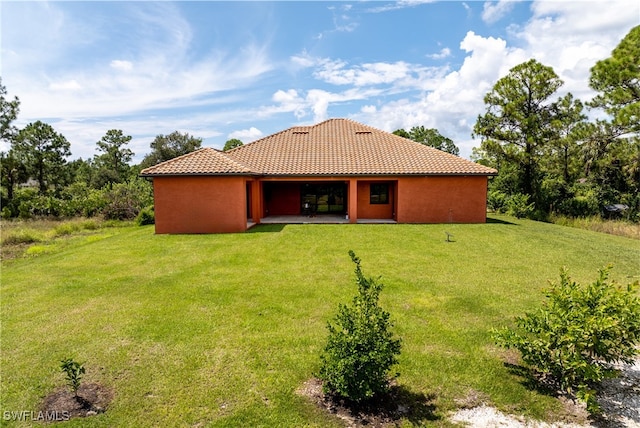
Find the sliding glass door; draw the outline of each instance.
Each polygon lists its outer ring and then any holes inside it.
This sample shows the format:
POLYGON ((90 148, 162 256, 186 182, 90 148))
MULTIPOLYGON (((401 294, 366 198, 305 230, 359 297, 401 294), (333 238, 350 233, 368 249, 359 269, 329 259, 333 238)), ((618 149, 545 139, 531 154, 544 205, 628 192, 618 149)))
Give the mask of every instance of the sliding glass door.
POLYGON ((346 213, 346 184, 339 182, 333 182, 331 183, 306 183, 301 186, 301 199, 302 205, 301 209, 303 214, 342 214, 346 213))

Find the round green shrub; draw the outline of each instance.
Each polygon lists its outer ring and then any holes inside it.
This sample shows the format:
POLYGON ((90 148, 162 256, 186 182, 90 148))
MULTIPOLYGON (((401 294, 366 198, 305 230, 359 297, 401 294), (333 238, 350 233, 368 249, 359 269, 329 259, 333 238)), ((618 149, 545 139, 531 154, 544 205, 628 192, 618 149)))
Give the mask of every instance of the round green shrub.
POLYGON ((323 388, 325 392, 356 402, 364 401, 389 390, 390 370, 398 361, 397 357, 400 353, 401 341, 395 338, 391 330, 390 314, 379 306, 378 301, 383 285, 374 279, 365 277, 361 270, 360 261, 351 250, 349 253, 356 266, 358 293, 353 299, 351 306, 340 305, 333 324, 328 324, 329 336, 323 352, 320 357, 321 367, 318 376, 323 382, 323 388))
POLYGON ((155 218, 154 209, 152 205, 151 207, 147 207, 141 210, 136 219, 136 224, 140 226, 146 225, 150 225, 155 223, 155 218))
POLYGON ((553 283, 551 289, 547 291, 547 299, 541 308, 516 318, 516 328, 504 328, 493 332, 495 340, 499 345, 520 351, 523 362, 529 366, 535 379, 543 383, 551 383, 553 387, 576 395, 585 401, 590 411, 597 411, 598 407, 595 398, 595 386, 607 377, 614 377, 617 373, 612 364, 619 362, 632 363, 640 351, 640 299, 637 294, 639 282, 624 286, 608 281, 610 267, 601 270, 595 282, 584 286, 572 280, 565 269, 561 271, 559 283, 553 283))

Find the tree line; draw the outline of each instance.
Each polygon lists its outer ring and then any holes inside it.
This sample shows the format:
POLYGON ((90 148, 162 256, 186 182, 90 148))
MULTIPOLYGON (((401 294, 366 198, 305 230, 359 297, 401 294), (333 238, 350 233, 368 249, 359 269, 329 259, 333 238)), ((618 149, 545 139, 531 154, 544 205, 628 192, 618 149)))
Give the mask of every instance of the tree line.
POLYGON ((202 139, 177 132, 167 135, 158 135, 151 144, 151 152, 137 165, 130 165, 134 154, 128 146, 132 138, 119 129, 108 130, 96 144, 96 153, 91 159, 66 160, 71 154, 69 141, 50 125, 41 121, 30 123, 20 130, 12 124, 18 118, 20 102, 18 98, 7 99, 6 90, 0 79, 0 138, 11 148, 0 154, 1 213, 3 218, 43 216, 65 217, 102 215, 108 219, 133 219, 143 208, 154 205, 152 187, 148 181, 139 177, 140 171, 144 168, 200 148, 202 139))
MULTIPOLYGON (((498 175, 489 182, 488 206, 495 211, 544 220, 556 214, 574 217, 598 215, 622 217, 640 222, 640 25, 628 33, 607 59, 598 62, 592 67, 589 84, 597 95, 585 104, 570 93, 560 97, 556 95, 563 83, 553 69, 532 59, 513 68, 484 97, 486 111, 477 117, 472 136, 480 138, 480 146, 473 150, 472 160, 498 169, 498 175)), ((36 121, 18 130, 13 123, 19 117, 19 98, 8 99, 0 77, 0 138, 11 148, 0 154, 1 205, 3 218, 43 215, 65 216, 101 214, 108 218, 132 218, 145 207, 153 205, 152 184, 138 176, 142 169, 201 148, 202 139, 177 131, 167 135, 158 135, 150 144, 151 152, 137 165, 130 165, 134 155, 128 145, 132 137, 117 129, 110 129, 96 144, 96 154, 91 159, 66 161, 71 154, 69 141, 48 124, 36 121)), ((393 133, 458 156, 459 150, 451 140, 434 129, 417 126, 409 130, 399 129, 393 133)), ((225 143, 224 151, 243 145, 241 140, 231 139, 225 143)))
POLYGON ((640 25, 629 32, 613 51, 610 57, 596 63, 591 69, 589 86, 597 95, 585 104, 570 93, 560 97, 556 95, 563 83, 553 69, 532 59, 511 69, 508 74, 497 82, 484 98, 487 111, 478 118, 472 133, 481 139, 480 147, 474 149, 473 160, 498 169, 499 175, 490 181, 488 203, 491 208, 537 219, 546 219, 551 215, 564 215, 573 217, 597 215, 622 217, 640 222, 640 25))
MULTIPOLYGON (((96 144, 96 153, 92 158, 67 161, 71 154, 69 141, 50 125, 41 121, 32 122, 20 130, 13 124, 19 115, 20 101, 18 97, 8 99, 7 91, 0 77, 0 138, 10 148, 5 152, 0 152, 0 198, 1 214, 3 218, 46 216, 62 217, 103 215, 106 219, 133 219, 145 208, 153 209, 153 190, 149 180, 139 177, 140 170, 201 148, 202 140, 189 134, 176 131, 167 135, 158 135, 150 144, 150 151, 137 166, 131 164, 134 154, 128 146, 132 138, 119 129, 108 130, 96 144)), ((225 146, 225 150, 243 145, 242 140, 230 139, 225 146)))
MULTIPOLYGON (((484 98, 486 112, 477 117, 472 136, 481 138, 480 147, 473 149, 472 160, 498 170, 498 175, 490 180, 488 192, 488 207, 494 211, 546 221, 554 215, 573 217, 596 216, 622 218, 636 222, 640 221, 640 25, 628 33, 607 59, 597 62, 591 69, 589 86, 597 95, 585 104, 570 93, 560 97, 556 95, 564 83, 552 68, 532 59, 511 69, 507 75, 498 80, 484 98)), ((407 131, 401 128, 392 133, 458 156, 459 150, 452 140, 440 134, 437 129, 416 126, 407 131)))

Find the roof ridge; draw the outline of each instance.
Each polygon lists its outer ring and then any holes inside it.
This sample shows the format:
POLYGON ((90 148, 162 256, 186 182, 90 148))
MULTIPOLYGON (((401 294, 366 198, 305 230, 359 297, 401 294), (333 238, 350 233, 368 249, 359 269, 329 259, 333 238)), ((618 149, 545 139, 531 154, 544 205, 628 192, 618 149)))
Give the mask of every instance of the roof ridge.
POLYGON ((222 151, 215 149, 211 148, 214 150, 220 155, 222 156, 228 161, 235 164, 248 172, 254 172, 253 170, 246 165, 238 160, 230 156, 229 156, 228 152, 222 151))
POLYGON ((224 153, 232 154, 234 152, 241 151, 247 147, 255 144, 265 139, 273 137, 291 130, 293 127, 286 129, 263 137, 240 146, 235 147, 232 149, 224 153))

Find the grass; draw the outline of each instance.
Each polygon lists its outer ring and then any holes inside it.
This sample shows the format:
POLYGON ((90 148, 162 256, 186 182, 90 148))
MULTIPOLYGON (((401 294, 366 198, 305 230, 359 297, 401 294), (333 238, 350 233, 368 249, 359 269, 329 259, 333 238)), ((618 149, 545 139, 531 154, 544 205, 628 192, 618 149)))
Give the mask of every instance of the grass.
POLYGON ((603 219, 599 216, 584 217, 572 218, 574 217, 556 216, 552 216, 550 220, 552 223, 564 226, 574 227, 593 231, 627 237, 635 239, 640 239, 640 223, 634 223, 629 221, 619 220, 609 220, 603 219))
POLYGON ((110 229, 109 235, 74 236, 67 246, 37 250, 38 256, 5 261, 2 268, 1 303, 2 338, 0 399, 1 411, 36 410, 44 395, 65 384, 58 361, 69 357, 86 364, 85 382, 98 382, 113 389, 115 398, 106 414, 68 422, 64 426, 238 426, 319 427, 344 426, 339 419, 325 414, 295 392, 319 367, 318 357, 327 337, 326 323, 335 315, 339 303, 349 302, 356 291, 349 248, 357 252, 366 276, 382 276, 381 305, 392 314, 396 332, 403 340, 399 382, 412 392, 435 397, 437 421, 424 421, 426 425, 447 426, 446 414, 456 408, 456 400, 478 391, 500 410, 555 421, 564 411, 558 400, 531 390, 504 365, 505 351, 493 345, 488 329, 510 323, 513 317, 540 304, 548 279, 557 280, 561 266, 567 266, 576 281, 592 281, 599 267, 613 263, 612 277, 624 283, 640 279, 640 241, 578 229, 496 216, 488 225, 263 225, 243 234, 207 235, 154 235, 152 226, 110 229), (456 242, 445 242, 447 230, 456 242))
POLYGON ((46 253, 64 244, 64 240, 59 239, 77 235, 95 234, 97 230, 131 225, 131 222, 111 221, 105 221, 97 219, 89 219, 77 218, 69 220, 55 220, 43 218, 38 219, 20 220, 1 220, 1 236, 0 241, 2 248, 0 259, 5 260, 23 256, 33 256, 41 253, 43 248, 46 253), (43 243, 46 245, 36 246, 29 246, 35 243, 43 243))

